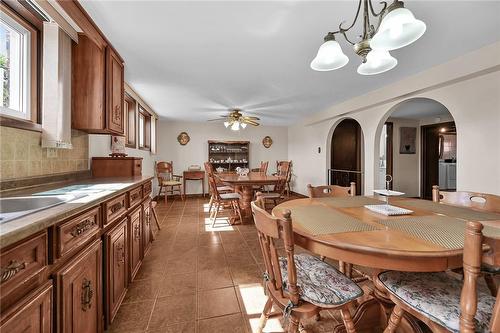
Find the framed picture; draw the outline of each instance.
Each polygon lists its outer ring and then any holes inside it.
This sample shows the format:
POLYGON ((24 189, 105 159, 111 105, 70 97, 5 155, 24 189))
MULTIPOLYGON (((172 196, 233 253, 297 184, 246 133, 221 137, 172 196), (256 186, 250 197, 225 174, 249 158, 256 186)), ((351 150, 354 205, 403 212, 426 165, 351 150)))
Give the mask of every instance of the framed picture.
POLYGON ((125 148, 126 138, 122 136, 116 136, 112 135, 111 138, 111 154, 115 156, 126 156, 125 152, 125 148))
POLYGON ((400 154, 416 154, 416 138, 417 128, 415 127, 400 127, 400 154))

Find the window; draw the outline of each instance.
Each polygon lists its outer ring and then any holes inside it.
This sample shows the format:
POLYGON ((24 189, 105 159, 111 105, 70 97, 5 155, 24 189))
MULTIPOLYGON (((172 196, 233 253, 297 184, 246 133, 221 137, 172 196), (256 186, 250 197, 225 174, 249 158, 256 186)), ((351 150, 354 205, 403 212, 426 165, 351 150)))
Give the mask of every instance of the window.
POLYGON ((151 150, 151 115, 144 109, 139 105, 139 148, 146 150, 151 150))
POLYGON ((124 108, 124 113, 126 118, 125 125, 126 146, 130 148, 136 148, 136 120, 137 122, 136 115, 136 103, 134 99, 129 95, 125 93, 124 108))
POLYGON ((0 91, 1 109, 2 114, 24 119, 31 119, 31 64, 32 60, 31 55, 31 45, 32 32, 25 25, 21 23, 20 19, 2 10, 2 14, 0 18, 0 74, 2 86, 0 91))

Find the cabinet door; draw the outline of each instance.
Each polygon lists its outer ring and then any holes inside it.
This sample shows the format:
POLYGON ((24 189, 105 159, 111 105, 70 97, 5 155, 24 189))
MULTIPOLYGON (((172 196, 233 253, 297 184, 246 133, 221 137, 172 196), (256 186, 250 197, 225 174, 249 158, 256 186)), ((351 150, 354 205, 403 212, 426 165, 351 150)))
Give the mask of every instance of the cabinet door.
POLYGON ((101 318, 101 306, 102 302, 101 289, 101 241, 99 240, 92 244, 79 255, 56 273, 57 283, 57 332, 63 333, 93 333, 102 331, 101 318))
POLYGON ((142 257, 142 231, 141 208, 139 207, 129 215, 129 268, 129 278, 131 282, 136 274, 140 266, 142 257))
POLYGON ((106 280, 106 309, 107 313, 106 316, 108 325, 112 322, 125 295, 127 290, 128 280, 128 265, 127 236, 128 235, 127 220, 125 219, 110 231, 105 234, 106 264, 107 273, 106 280))
POLYGON ((123 108, 124 94, 124 68, 123 64, 114 51, 109 47, 107 47, 107 69, 106 73, 107 97, 107 108, 106 112, 107 124, 108 129, 118 134, 124 134, 124 112, 123 108))
POLYGON ((72 114, 71 120, 73 129, 86 130, 90 132, 103 132, 106 126, 105 121, 105 49, 98 45, 91 39, 82 34, 80 34, 78 43, 73 43, 72 54, 72 114))
POLYGON ((3 313, 0 328, 0 332, 18 333, 49 333, 53 330, 51 329, 52 317, 52 281, 49 281, 43 286, 26 297, 10 309, 7 313, 3 313))
POLYGON ((152 239, 151 238, 151 223, 150 225, 151 219, 150 200, 148 200, 143 203, 143 248, 144 248, 143 252, 144 256, 148 251, 150 247, 152 239))

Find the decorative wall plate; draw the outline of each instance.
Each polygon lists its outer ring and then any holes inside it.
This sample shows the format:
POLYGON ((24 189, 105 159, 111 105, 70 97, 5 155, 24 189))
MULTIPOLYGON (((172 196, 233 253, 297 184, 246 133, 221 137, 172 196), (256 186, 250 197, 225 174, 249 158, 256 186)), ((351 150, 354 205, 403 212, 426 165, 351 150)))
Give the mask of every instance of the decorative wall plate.
POLYGON ((181 132, 178 136, 177 138, 178 142, 182 145, 186 145, 190 140, 190 139, 189 135, 185 132, 181 132))
POLYGON ((271 137, 269 136, 265 136, 262 141, 263 146, 266 148, 270 148, 273 143, 273 141, 271 137))

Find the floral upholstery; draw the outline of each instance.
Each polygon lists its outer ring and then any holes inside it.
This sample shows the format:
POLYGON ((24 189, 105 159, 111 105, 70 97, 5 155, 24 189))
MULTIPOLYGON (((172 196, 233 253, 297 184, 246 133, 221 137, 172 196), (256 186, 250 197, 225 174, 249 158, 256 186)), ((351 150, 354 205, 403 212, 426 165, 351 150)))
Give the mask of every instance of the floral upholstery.
MULTIPOLYGON (((299 254, 294 256, 297 274, 297 285, 299 289, 300 298, 313 304, 323 307, 332 307, 344 304, 363 295, 362 289, 355 283, 332 266, 309 254, 299 254)), ((279 259, 283 283, 286 291, 287 289, 288 279, 287 262, 286 258, 280 257, 279 259)))
POLYGON ((483 264, 481 268, 481 270, 482 272, 495 275, 500 274, 500 267, 490 266, 492 265, 483 264))
MULTIPOLYGON (((391 293, 418 312, 441 325, 454 332, 459 332, 460 298, 463 282, 443 272, 439 273, 415 273, 391 271, 379 274, 379 279, 391 293)), ((476 315, 476 332, 487 332, 495 301, 495 299, 483 285, 478 285, 478 307, 476 315)))

